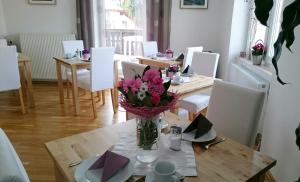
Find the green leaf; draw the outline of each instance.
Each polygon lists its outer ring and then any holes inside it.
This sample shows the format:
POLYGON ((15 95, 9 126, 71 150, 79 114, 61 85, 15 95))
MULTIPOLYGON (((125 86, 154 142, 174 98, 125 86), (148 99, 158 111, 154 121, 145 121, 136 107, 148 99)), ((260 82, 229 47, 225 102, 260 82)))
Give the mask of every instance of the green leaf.
POLYGON ((150 96, 146 96, 143 100, 142 102, 144 106, 151 107, 152 107, 152 105, 151 101, 150 96))
POLYGON ((136 94, 135 96, 131 90, 129 90, 127 94, 128 96, 128 102, 134 104, 135 106, 138 102, 138 97, 137 99, 136 94))
POLYGON ((282 84, 283 85, 287 84, 286 83, 282 81, 279 75, 279 71, 277 63, 281 55, 282 50, 282 46, 285 40, 284 33, 282 30, 279 34, 279 35, 275 43, 274 44, 274 55, 272 59, 272 63, 275 69, 278 82, 282 84))
POLYGON ((272 8, 274 3, 273 4, 273 0, 255 0, 255 12, 254 10, 257 19, 261 22, 260 23, 266 26, 267 26, 267 22, 269 18, 270 12, 272 8))
POLYGON ((296 137, 296 143, 299 148, 300 151, 300 123, 298 127, 295 131, 296 137))
POLYGON ((149 67, 148 65, 144 70, 142 76, 144 76, 145 72, 151 69, 150 65, 149 67))
POLYGON ((171 84, 171 80, 169 80, 169 81, 164 83, 164 86, 165 92, 168 90, 171 84))
POLYGON ((124 95, 127 100, 128 98, 128 96, 127 93, 124 91, 125 90, 119 87, 117 88, 119 92, 120 92, 124 95))

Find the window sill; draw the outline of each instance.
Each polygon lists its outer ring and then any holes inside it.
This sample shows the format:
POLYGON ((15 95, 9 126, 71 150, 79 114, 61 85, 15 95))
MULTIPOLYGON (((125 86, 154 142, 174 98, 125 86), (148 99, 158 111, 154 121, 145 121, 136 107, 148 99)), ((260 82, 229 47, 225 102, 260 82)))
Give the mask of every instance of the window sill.
POLYGON ((256 74, 267 80, 271 80, 272 78, 272 72, 273 68, 271 64, 272 63, 266 64, 264 60, 263 63, 260 65, 253 65, 251 60, 249 60, 245 58, 237 57, 236 59, 236 63, 241 65, 247 68, 252 71, 256 74))

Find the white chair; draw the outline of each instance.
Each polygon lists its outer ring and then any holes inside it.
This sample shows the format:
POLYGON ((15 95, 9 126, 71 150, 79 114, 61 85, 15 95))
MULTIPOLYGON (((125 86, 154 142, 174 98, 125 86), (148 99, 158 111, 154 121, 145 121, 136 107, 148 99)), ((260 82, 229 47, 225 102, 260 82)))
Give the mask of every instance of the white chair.
POLYGON ((20 81, 18 62, 16 54, 17 54, 16 47, 14 46, 7 46, 5 47, 0 47, 0 64, 3 66, 0 66, 0 92, 3 91, 18 90, 19 94, 19 98, 21 106, 22 111, 23 115, 25 113, 25 109, 23 99, 21 86, 20 81))
MULTIPOLYGON (((198 52, 194 52, 193 57, 192 64, 191 62, 191 67, 196 74, 203 75, 215 78, 216 74, 219 57, 219 54, 215 53, 198 52)), ((193 120, 203 109, 207 108, 209 102, 210 96, 206 94, 197 94, 184 98, 179 101, 179 107, 184 109, 188 111, 189 113, 189 120, 193 120)))
POLYGON ((227 82, 221 81, 216 80, 213 87, 211 97, 208 108, 207 117, 214 125, 217 132, 233 139, 241 143, 252 147, 255 138, 261 112, 264 100, 265 93, 263 91, 252 89, 227 82))
POLYGON ((142 43, 143 52, 143 56, 145 57, 149 57, 156 56, 157 52, 158 54, 158 49, 157 42, 155 41, 146 41, 142 43))
POLYGON ((195 52, 201 52, 203 51, 203 47, 199 46, 201 47, 190 47, 186 48, 186 50, 185 55, 186 55, 183 62, 183 68, 185 68, 189 65, 191 65, 193 58, 194 51, 195 52))
POLYGON ((0 168, 0 181, 3 182, 30 182, 29 178, 16 152, 13 147, 8 138, 2 129, 0 127, 0 159, 1 163, 0 168))
POLYGON ((0 47, 7 46, 7 40, 5 39, 0 39, 0 47))
POLYGON ((138 75, 142 76, 144 70, 147 66, 147 65, 135 63, 123 61, 121 64, 122 64, 122 68, 124 79, 130 79, 134 78, 134 76, 138 74, 138 75))
POLYGON ((77 83, 78 87, 87 90, 91 92, 92 101, 94 117, 96 117, 96 107, 95 105, 93 93, 98 91, 102 91, 108 89, 110 89, 111 93, 112 103, 114 111, 115 113, 114 96, 113 92, 114 84, 114 58, 113 60, 115 48, 111 47, 103 47, 101 48, 92 48, 91 51, 91 69, 90 74, 85 75, 83 76, 79 76, 77 79, 77 83))
MULTIPOLYGON (((76 54, 76 52, 77 50, 82 51, 84 49, 84 45, 82 40, 70 40, 68 41, 62 41, 64 55, 67 56, 69 53, 73 58, 76 54)), ((67 98, 69 98, 69 85, 72 81, 71 76, 71 71, 70 69, 66 69, 67 83, 67 98)), ((88 69, 78 69, 77 72, 77 76, 87 75, 90 74, 88 69)))

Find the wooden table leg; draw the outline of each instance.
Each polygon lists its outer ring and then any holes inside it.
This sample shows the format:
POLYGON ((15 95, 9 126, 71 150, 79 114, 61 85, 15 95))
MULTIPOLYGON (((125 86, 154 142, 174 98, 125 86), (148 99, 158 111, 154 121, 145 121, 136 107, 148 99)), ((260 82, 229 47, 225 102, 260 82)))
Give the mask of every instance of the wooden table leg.
POLYGON ((56 61, 56 66, 57 76, 58 86, 60 99, 60 103, 63 104, 64 104, 64 98, 63 87, 62 72, 61 65, 59 61, 57 59, 56 61))
POLYGON ((73 66, 71 67, 72 77, 72 87, 73 101, 75 114, 77 117, 80 113, 80 106, 78 93, 77 80, 77 70, 75 66, 73 66))
POLYGON ((28 87, 27 90, 27 96, 29 100, 30 107, 34 107, 35 105, 33 90, 32 81, 31 71, 31 67, 30 63, 25 63, 24 67, 26 76, 27 86, 28 87))

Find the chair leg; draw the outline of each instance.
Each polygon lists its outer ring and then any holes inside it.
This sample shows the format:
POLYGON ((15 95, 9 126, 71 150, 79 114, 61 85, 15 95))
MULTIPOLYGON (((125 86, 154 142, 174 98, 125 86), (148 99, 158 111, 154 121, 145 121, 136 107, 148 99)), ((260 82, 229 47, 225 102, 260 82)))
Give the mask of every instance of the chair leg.
POLYGON ((102 101, 101 100, 101 92, 99 91, 97 91, 98 102, 102 101))
POLYGON ((188 112, 188 116, 190 121, 193 121, 198 115, 199 114, 195 114, 191 112, 188 112))
POLYGON ((115 101, 114 90, 115 89, 110 89, 111 95, 112 104, 114 113, 116 113, 115 101))
POLYGON ((22 114, 25 114, 26 113, 24 105, 23 97, 22 90, 20 87, 18 91, 19 93, 19 97, 21 106, 22 114))
POLYGON ((105 103, 105 90, 102 90, 102 102, 104 106, 105 103))
POLYGON ((70 87, 70 83, 68 79, 67 81, 66 86, 67 95, 67 99, 71 98, 70 97, 69 91, 70 87))
POLYGON ((93 115, 95 119, 97 117, 96 108, 96 107, 94 99, 93 92, 91 92, 92 105, 93 109, 93 115))

